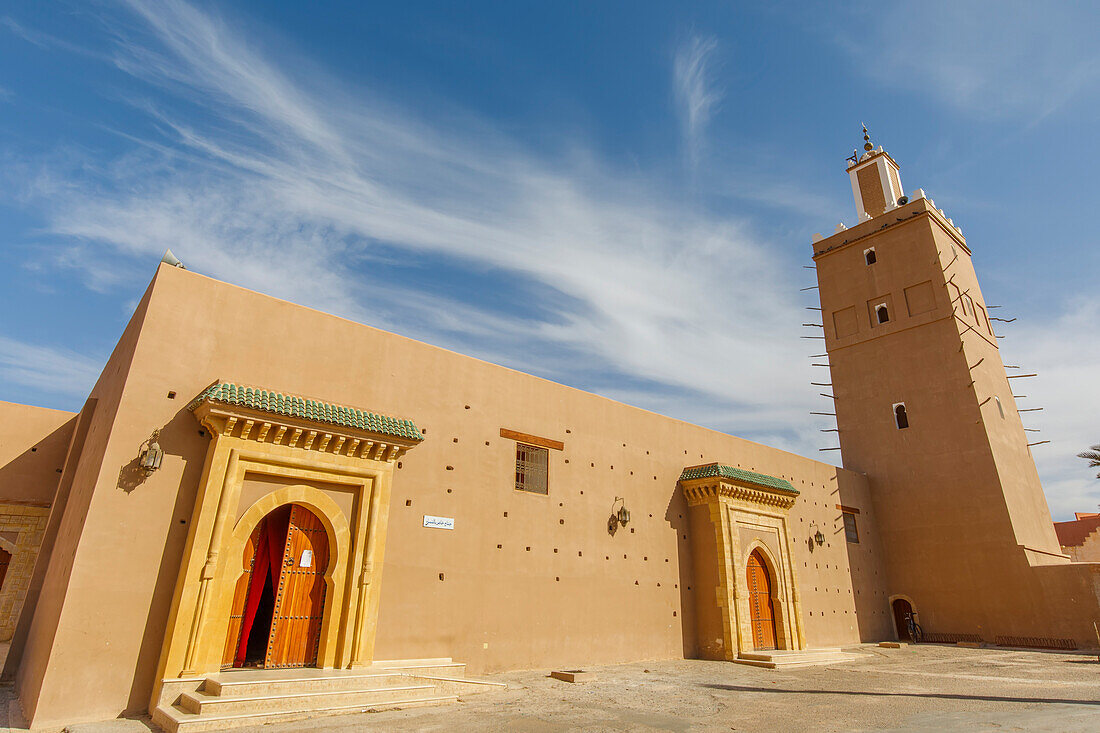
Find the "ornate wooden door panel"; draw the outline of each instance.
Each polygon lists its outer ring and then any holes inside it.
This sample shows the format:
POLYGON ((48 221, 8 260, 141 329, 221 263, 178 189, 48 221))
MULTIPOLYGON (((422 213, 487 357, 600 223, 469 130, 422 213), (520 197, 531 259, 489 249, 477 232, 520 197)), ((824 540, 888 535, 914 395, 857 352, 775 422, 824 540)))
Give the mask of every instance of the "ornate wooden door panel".
POLYGON ((274 612, 265 662, 266 668, 314 666, 316 662, 326 593, 325 574, 329 560, 329 551, 326 531, 318 518, 303 506, 292 505, 282 562, 282 570, 276 595, 274 612))
POLYGON ((771 581, 766 567, 757 550, 749 555, 747 563, 747 582, 748 586, 750 619, 754 647, 759 650, 766 649, 774 649, 776 645, 776 637, 772 604, 771 581))
POLYGON ((236 583, 232 605, 229 626, 223 653, 222 668, 233 666, 238 647, 240 643, 240 636, 246 602, 256 559, 256 552, 259 544, 260 534, 264 527, 262 520, 253 531, 246 543, 242 559, 243 571, 236 583))

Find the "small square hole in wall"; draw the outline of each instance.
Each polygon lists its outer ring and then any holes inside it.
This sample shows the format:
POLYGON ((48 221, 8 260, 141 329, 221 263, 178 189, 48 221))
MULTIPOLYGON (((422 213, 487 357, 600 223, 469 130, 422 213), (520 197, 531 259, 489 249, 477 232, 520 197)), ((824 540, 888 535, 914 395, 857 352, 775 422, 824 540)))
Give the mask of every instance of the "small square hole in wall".
POLYGON ((635 533, 635 529, 632 527, 630 530, 631 533, 635 533))
POLYGON ((167 396, 168 399, 175 399, 176 397, 176 392, 174 391, 168 391, 167 396))
POLYGON ((405 502, 405 506, 407 507, 411 507, 412 503, 411 499, 407 499, 405 502))

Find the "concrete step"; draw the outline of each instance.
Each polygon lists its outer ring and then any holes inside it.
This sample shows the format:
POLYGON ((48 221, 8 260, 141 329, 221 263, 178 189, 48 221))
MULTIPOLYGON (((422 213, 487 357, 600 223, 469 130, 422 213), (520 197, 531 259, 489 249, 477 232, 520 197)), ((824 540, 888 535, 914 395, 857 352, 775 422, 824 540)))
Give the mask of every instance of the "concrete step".
POLYGON ((740 655, 735 661, 744 664, 772 669, 806 667, 848 662, 859 659, 861 655, 844 652, 837 648, 826 648, 828 649, 786 650, 747 652, 740 655))
POLYGON ((404 677, 410 684, 423 683, 433 685, 440 694, 453 694, 463 696, 506 689, 508 685, 504 683, 465 678, 456 678, 436 676, 410 675, 404 677))
POLYGON ((281 692, 300 692, 377 689, 408 684, 408 676, 393 672, 375 672, 351 673, 341 670, 332 670, 327 673, 305 673, 288 670, 285 674, 269 677, 249 673, 228 672, 206 679, 201 690, 210 695, 234 697, 273 694, 281 692))
POLYGON ((218 730, 366 711, 450 703, 462 696, 506 688, 506 684, 464 679, 465 665, 445 658, 382 661, 361 669, 349 670, 340 669, 230 670, 202 679, 173 680, 174 685, 154 711, 153 721, 170 733, 218 730))
POLYGON ((335 705, 309 710, 273 711, 215 715, 197 715, 175 706, 169 708, 159 707, 154 711, 153 722, 169 733, 198 733, 202 731, 219 731, 248 726, 256 726, 272 723, 311 719, 317 717, 364 712, 368 710, 386 710, 452 703, 458 701, 455 695, 438 695, 427 697, 415 697, 370 705, 354 704, 335 705))
POLYGON ((374 662, 368 669, 377 672, 387 672, 417 675, 440 676, 454 678, 464 678, 466 666, 464 663, 454 662, 448 658, 438 659, 379 661, 374 662))
POLYGON ((438 692, 431 684, 411 684, 384 688, 359 690, 339 690, 268 694, 232 697, 218 696, 201 693, 184 693, 178 705, 187 712, 205 716, 220 716, 247 713, 305 711, 319 709, 360 705, 365 708, 407 699, 437 696, 438 692))

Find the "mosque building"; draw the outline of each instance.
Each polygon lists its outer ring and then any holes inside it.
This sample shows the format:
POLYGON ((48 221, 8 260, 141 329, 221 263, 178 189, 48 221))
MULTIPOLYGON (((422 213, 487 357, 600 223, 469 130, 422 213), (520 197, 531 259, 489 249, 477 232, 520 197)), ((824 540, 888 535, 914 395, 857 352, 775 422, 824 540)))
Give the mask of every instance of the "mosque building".
POLYGON ((494 686, 464 675, 530 668, 560 669, 652 659, 700 658, 771 666, 846 659, 842 646, 909 638, 911 616, 927 641, 1073 649, 1097 647, 1093 621, 1100 618, 1100 562, 1071 562, 1055 531, 967 244, 959 228, 919 189, 905 196, 895 159, 869 141, 847 166, 859 216, 854 225, 813 241, 824 351, 815 361, 833 402, 843 468, 684 422, 214 280, 168 263, 160 265, 83 407, 75 414, 0 402, 0 639, 11 639, 6 668, 28 722, 42 728, 148 712, 165 730, 199 731, 372 708, 444 702, 494 686))

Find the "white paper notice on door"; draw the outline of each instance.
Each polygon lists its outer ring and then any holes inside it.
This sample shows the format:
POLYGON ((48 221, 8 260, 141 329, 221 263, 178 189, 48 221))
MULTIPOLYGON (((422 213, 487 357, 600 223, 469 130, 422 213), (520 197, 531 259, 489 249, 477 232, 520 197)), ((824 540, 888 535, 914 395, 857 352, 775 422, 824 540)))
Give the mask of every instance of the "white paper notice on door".
POLYGON ((303 568, 307 568, 311 567, 312 561, 312 551, 307 549, 303 551, 299 563, 299 567, 303 568))

